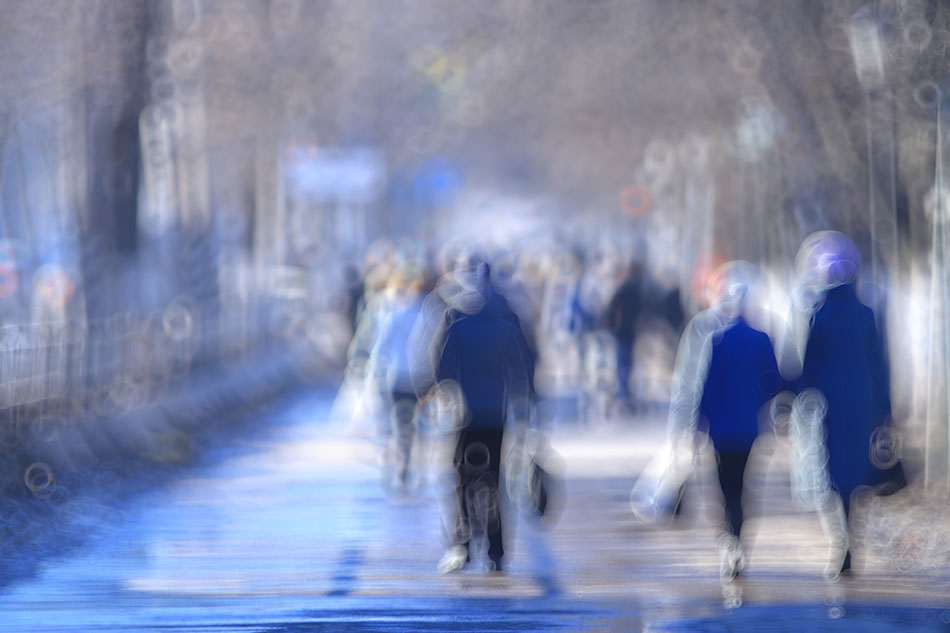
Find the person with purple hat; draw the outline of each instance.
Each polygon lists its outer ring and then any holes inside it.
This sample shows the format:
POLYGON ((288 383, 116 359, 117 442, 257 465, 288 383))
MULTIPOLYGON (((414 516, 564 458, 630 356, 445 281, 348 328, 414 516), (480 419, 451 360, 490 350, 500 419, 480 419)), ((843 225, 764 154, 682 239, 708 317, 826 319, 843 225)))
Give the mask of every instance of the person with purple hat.
POLYGON ((823 398, 825 449, 827 453, 827 474, 831 488, 838 495, 830 495, 823 509, 823 525, 831 538, 834 549, 825 574, 831 579, 852 567, 847 524, 852 494, 859 486, 882 484, 888 475, 872 463, 870 445, 875 429, 886 424, 890 418, 889 377, 881 339, 873 311, 857 297, 856 286, 861 267, 861 258, 858 248, 848 236, 835 231, 822 231, 807 238, 800 250, 798 263, 813 292, 814 301, 797 384, 799 394, 820 394, 823 398))

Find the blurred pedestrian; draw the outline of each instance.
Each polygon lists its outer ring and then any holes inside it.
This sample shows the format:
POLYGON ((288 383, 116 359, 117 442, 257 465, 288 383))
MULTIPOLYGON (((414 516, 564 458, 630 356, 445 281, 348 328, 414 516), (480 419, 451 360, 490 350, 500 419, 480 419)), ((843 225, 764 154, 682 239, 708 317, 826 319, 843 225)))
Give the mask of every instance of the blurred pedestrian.
POLYGON ((637 325, 642 306, 643 266, 639 261, 633 261, 627 269, 625 277, 614 293, 607 307, 605 322, 614 337, 616 345, 617 390, 615 407, 618 413, 624 414, 630 412, 636 408, 630 392, 630 379, 633 362, 633 350, 637 325))
POLYGON ((451 572, 462 568, 470 560, 472 542, 483 529, 487 540, 487 555, 490 569, 501 571, 504 552, 500 488, 499 483, 503 438, 510 411, 519 419, 527 419, 527 412, 520 408, 529 406, 532 377, 529 347, 517 317, 504 297, 492 285, 488 260, 472 258, 455 272, 461 291, 444 318, 448 326, 444 337, 438 336, 434 342, 440 351, 435 368, 440 388, 453 389, 458 398, 453 459, 455 478, 453 525, 449 527, 451 546, 438 565, 441 572, 451 572))
POLYGON ((781 381, 771 341, 768 335, 749 324, 747 298, 749 287, 755 276, 754 267, 744 262, 730 262, 715 270, 708 287, 711 308, 700 313, 690 321, 683 336, 677 356, 670 415, 670 433, 674 445, 682 446, 681 442, 693 443, 696 429, 705 430, 715 450, 719 482, 723 496, 724 520, 717 539, 720 554, 722 579, 729 581, 740 572, 746 561, 739 535, 744 518, 743 503, 743 487, 745 471, 753 444, 759 434, 764 405, 780 391, 781 381))
POLYGON ((408 490, 412 449, 416 433, 416 419, 417 397, 413 387, 410 370, 410 357, 419 352, 411 346, 410 336, 421 310, 421 279, 413 276, 414 271, 409 270, 395 274, 387 291, 389 312, 380 324, 378 339, 372 353, 372 364, 381 382, 388 407, 389 432, 384 434, 387 438, 384 463, 384 473, 388 485, 390 469, 395 476, 398 488, 403 491, 408 490))
POLYGON ((872 310, 861 302, 855 291, 861 264, 860 254, 854 242, 842 233, 825 230, 806 239, 799 256, 808 283, 815 289, 816 304, 813 308, 798 381, 799 391, 817 390, 825 399, 824 419, 827 472, 836 495, 831 495, 822 510, 824 526, 832 541, 833 551, 826 573, 832 577, 851 568, 850 538, 847 532, 852 493, 860 486, 882 484, 888 475, 872 462, 871 438, 876 428, 886 425, 890 417, 889 379, 881 339, 872 310))

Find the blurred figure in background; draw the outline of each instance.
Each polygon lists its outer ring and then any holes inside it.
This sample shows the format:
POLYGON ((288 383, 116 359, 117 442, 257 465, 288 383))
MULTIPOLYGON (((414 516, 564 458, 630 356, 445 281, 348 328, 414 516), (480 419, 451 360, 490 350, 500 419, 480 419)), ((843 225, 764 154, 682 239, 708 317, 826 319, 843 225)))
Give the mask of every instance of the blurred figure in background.
POLYGON ((351 332, 355 334, 358 324, 359 318, 363 309, 364 299, 364 281, 358 268, 352 264, 348 264, 344 267, 343 276, 344 290, 346 301, 344 308, 344 314, 351 328, 351 332))
POLYGON ((379 422, 383 414, 383 402, 388 398, 384 385, 380 388, 380 382, 374 374, 371 359, 372 353, 378 339, 380 326, 388 313, 386 290, 392 274, 392 263, 391 245, 387 243, 374 244, 366 255, 364 262, 365 275, 361 278, 358 271, 351 271, 346 279, 352 286, 348 291, 351 297, 359 297, 352 305, 356 321, 354 331, 347 349, 344 382, 334 404, 334 410, 349 421, 351 431, 363 434, 378 434, 381 430, 379 422), (356 284, 362 284, 362 289, 357 289, 356 284))
POLYGON ((671 268, 662 268, 657 275, 648 275, 644 282, 643 303, 634 352, 634 389, 641 414, 666 416, 671 390, 671 382, 676 350, 685 321, 685 315, 682 305, 677 272, 671 268))
POLYGON ((637 322, 642 308, 643 274, 643 265, 634 259, 626 270, 626 275, 609 302, 604 319, 616 342, 617 389, 616 393, 615 412, 621 415, 632 412, 636 409, 636 403, 631 397, 630 380, 637 322))
POLYGON ((389 299, 386 290, 389 285, 393 270, 391 262, 386 261, 369 268, 365 277, 363 304, 358 319, 358 324, 348 350, 348 369, 352 368, 362 381, 363 390, 360 409, 362 414, 369 417, 378 416, 382 398, 385 394, 379 390, 384 388, 373 371, 373 367, 370 361, 372 351, 378 339, 380 325, 387 316, 389 308, 388 303, 389 299))
POLYGON ((571 330, 579 337, 595 329, 599 324, 599 316, 603 310, 600 306, 604 303, 602 284, 596 276, 596 261, 591 261, 593 258, 580 249, 575 255, 580 269, 575 282, 571 300, 571 330))
POLYGON ((611 272, 610 256, 599 250, 586 256, 584 268, 578 280, 572 303, 573 313, 572 327, 578 340, 582 377, 581 381, 583 402, 580 408, 581 414, 588 424, 602 422, 608 417, 615 396, 617 376, 615 342, 612 334, 607 330, 603 321, 607 306, 612 296, 616 283, 611 272))
POLYGON ((384 461, 384 479, 388 486, 390 474, 395 475, 395 484, 401 492, 408 490, 412 449, 416 431, 417 397, 413 387, 410 370, 410 356, 419 353, 419 349, 413 347, 410 341, 411 332, 420 315, 422 298, 420 293, 422 281, 411 268, 395 273, 386 292, 389 312, 380 325, 378 339, 372 353, 371 364, 375 369, 373 373, 379 377, 387 399, 390 426, 384 461))
POLYGON ((543 375, 539 389, 546 394, 561 394, 572 386, 579 367, 579 349, 572 327, 572 302, 578 277, 580 272, 578 263, 570 251, 554 247, 550 252, 544 269, 545 277, 538 328, 539 358, 539 367, 543 375))
POLYGON ((725 515, 718 542, 723 580, 728 581, 734 578, 745 565, 745 556, 739 536, 743 520, 743 489, 744 475, 752 447, 760 431, 760 415, 764 407, 780 390, 781 380, 771 342, 767 334, 749 325, 747 298, 749 287, 756 277, 754 267, 744 262, 728 262, 714 272, 708 286, 710 308, 700 313, 690 321, 682 338, 677 356, 670 412, 669 429, 673 443, 693 444, 697 429, 706 430, 715 450, 725 515))
POLYGON ((505 298, 492 286, 490 264, 472 252, 468 260, 454 271, 460 292, 450 302, 444 321, 448 326, 443 337, 437 334, 432 343, 440 352, 434 368, 441 392, 455 397, 456 430, 453 466, 455 472, 454 523, 450 528, 451 546, 438 565, 441 572, 460 570, 470 559, 470 545, 482 536, 486 537, 489 570, 501 571, 504 550, 499 479, 504 432, 511 412, 516 420, 527 420, 533 378, 529 347, 518 319, 505 298))
POLYGON ((808 237, 800 250, 799 264, 804 273, 803 284, 812 290, 802 293, 814 298, 798 382, 799 391, 803 393, 816 391, 824 397, 824 423, 828 474, 832 488, 838 492, 828 494, 821 509, 822 523, 832 543, 832 553, 826 573, 830 578, 851 568, 848 522, 852 494, 858 486, 883 483, 886 475, 871 462, 871 439, 875 429, 886 424, 890 416, 889 379, 881 339, 872 310, 857 298, 856 285, 861 265, 860 252, 851 239, 838 232, 824 231, 808 237))
MULTIPOLYGON (((530 366, 529 370, 532 376, 538 361, 538 340, 537 327, 533 320, 539 311, 528 291, 516 273, 516 267, 517 257, 504 250, 493 255, 490 264, 490 282, 493 292, 503 298, 517 319, 518 324, 528 346, 530 366)), ((529 385, 533 398, 534 390, 534 385, 529 385)))
POLYGON ((675 269, 667 268, 662 271, 654 285, 656 289, 654 308, 655 315, 660 317, 672 331, 678 334, 682 329, 686 316, 683 308, 681 292, 678 281, 678 273, 675 269))

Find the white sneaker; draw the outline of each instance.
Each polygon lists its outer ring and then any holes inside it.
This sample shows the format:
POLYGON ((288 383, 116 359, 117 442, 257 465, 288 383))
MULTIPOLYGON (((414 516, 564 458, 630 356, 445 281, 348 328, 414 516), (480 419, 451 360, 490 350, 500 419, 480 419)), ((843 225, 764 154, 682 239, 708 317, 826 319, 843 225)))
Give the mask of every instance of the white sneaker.
POLYGON ((719 547, 720 559, 720 577, 725 582, 731 582, 745 566, 745 558, 739 540, 735 537, 731 535, 720 539, 719 547))
POLYGON ((448 549, 439 562, 437 568, 439 572, 445 574, 457 571, 464 567, 468 558, 468 548, 463 545, 457 545, 448 549))

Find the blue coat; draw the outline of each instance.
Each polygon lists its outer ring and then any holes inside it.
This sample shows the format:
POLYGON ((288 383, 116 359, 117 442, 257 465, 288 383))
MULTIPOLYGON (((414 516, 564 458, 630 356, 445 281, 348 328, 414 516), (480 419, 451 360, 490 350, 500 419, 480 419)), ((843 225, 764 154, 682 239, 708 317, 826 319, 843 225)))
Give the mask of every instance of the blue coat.
POLYGON ((890 415, 889 382, 881 341, 872 311, 857 299, 854 284, 844 284, 828 291, 821 306, 815 314, 804 354, 800 389, 815 388, 824 394, 828 407, 825 419, 829 474, 845 501, 856 486, 880 484, 885 478, 885 473, 874 466, 869 459, 869 438, 876 427, 886 423, 890 415))
POLYGON ((759 412, 762 406, 777 394, 782 385, 772 345, 768 335, 749 326, 741 317, 729 327, 713 336, 710 362, 703 386, 699 417, 708 425, 708 433, 717 450, 725 453, 748 452, 759 432, 759 412))
POLYGON ((466 426, 473 428, 505 428, 509 403, 515 399, 526 399, 530 397, 532 366, 529 349, 517 318, 501 295, 492 292, 485 305, 479 312, 469 315, 454 312, 437 365, 436 376, 438 380, 453 380, 457 382, 465 399, 469 415, 466 426))

